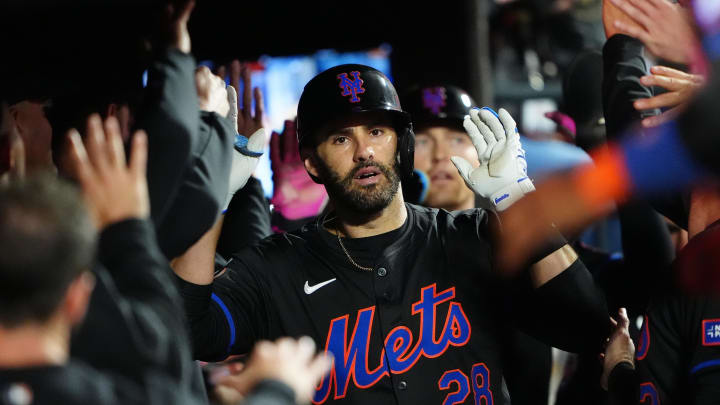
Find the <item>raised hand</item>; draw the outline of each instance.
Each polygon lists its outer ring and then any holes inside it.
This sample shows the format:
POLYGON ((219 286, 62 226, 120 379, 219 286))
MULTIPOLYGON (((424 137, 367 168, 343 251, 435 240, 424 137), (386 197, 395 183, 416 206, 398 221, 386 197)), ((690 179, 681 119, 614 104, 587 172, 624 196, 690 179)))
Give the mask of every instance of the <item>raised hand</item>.
POLYGON ((187 28, 187 24, 195 4, 195 0, 171 0, 166 7, 166 28, 169 45, 185 53, 190 53, 191 49, 191 42, 189 33, 187 28))
POLYGON ((655 127, 676 117, 685 108, 687 104, 697 91, 704 85, 705 81, 703 76, 686 73, 672 68, 661 66, 655 66, 650 69, 652 74, 641 77, 641 83, 646 86, 657 86, 665 88, 669 91, 650 98, 635 100, 634 107, 638 110, 645 110, 657 108, 671 108, 660 115, 646 118, 642 120, 643 127, 655 127))
POLYGON ((3 114, 0 118, 0 135, 0 185, 16 179, 20 179, 24 177, 26 168, 25 159, 25 150, 24 143, 21 136, 17 133, 14 127, 11 123, 12 117, 9 113, 6 103, 0 101, 0 114, 3 114))
POLYGON ((293 220, 317 216, 323 208, 328 199, 327 193, 324 186, 314 182, 307 173, 299 154, 296 130, 296 123, 286 119, 282 135, 273 131, 270 142, 271 166, 273 173, 274 192, 271 202, 274 206, 275 211, 279 212, 286 219, 293 220))
POLYGON ((533 182, 527 177, 527 165, 515 122, 506 110, 500 109, 498 114, 486 106, 481 109, 474 108, 464 120, 463 125, 477 151, 480 163, 479 167, 474 167, 466 160, 457 156, 450 157, 452 161, 469 187, 482 198, 484 208, 502 211, 527 193, 534 190, 533 182))
MULTIPOLYGON (((239 190, 243 188, 259 163, 259 158, 262 154, 266 141, 266 135, 264 129, 260 128, 247 140, 241 136, 237 136, 246 143, 240 147, 237 141, 232 156, 232 165, 230 174, 228 194, 224 207, 224 212, 228 207, 234 194, 239 190)), ((233 87, 228 86, 229 89, 233 87)))
POLYGON ((218 76, 214 75, 206 66, 200 66, 195 73, 195 80, 197 89, 199 106, 202 111, 214 112, 225 118, 230 111, 230 105, 228 102, 228 93, 224 80, 218 76))
POLYGON ((634 367, 635 346, 629 334, 629 321, 625 308, 620 308, 617 321, 611 317, 614 328, 606 347, 605 351, 601 356, 603 371, 601 377, 601 385, 603 389, 608 390, 608 378, 614 367, 621 362, 626 362, 634 367))
MULTIPOLYGON (((253 89, 251 78, 251 72, 248 66, 242 64, 235 59, 230 65, 230 85, 239 91, 242 80, 242 105, 240 106, 238 101, 238 112, 236 116, 236 127, 239 134, 250 137, 263 127, 263 119, 264 109, 262 92, 257 87, 253 89), (253 97, 255 102, 255 115, 252 112, 253 97)), ((239 101, 239 93, 237 96, 239 101)))
POLYGON ((667 0, 604 0, 604 2, 611 1, 613 5, 623 12, 626 18, 615 18, 611 21, 605 21, 606 33, 608 24, 612 24, 615 31, 636 38, 644 43, 649 51, 660 58, 679 63, 688 63, 694 45, 697 41, 692 25, 690 16, 682 7, 667 0))
POLYGON ((66 157, 70 163, 71 174, 80 184, 83 194, 96 225, 100 230, 113 223, 132 218, 148 218, 150 209, 146 175, 147 149, 147 138, 144 131, 138 131, 133 135, 130 160, 127 164, 119 123, 114 117, 110 117, 103 123, 99 115, 93 114, 88 119, 84 144, 77 130, 72 129, 68 132, 69 146, 66 157))

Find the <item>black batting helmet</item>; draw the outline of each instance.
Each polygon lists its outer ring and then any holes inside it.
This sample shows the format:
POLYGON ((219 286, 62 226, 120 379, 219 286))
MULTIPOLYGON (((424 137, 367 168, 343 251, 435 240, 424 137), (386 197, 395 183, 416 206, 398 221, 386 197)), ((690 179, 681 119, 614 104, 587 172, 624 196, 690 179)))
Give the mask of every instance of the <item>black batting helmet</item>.
POLYGON ((392 115, 398 136, 398 148, 397 155, 402 179, 412 176, 414 151, 414 136, 410 115, 402 110, 397 92, 388 78, 381 72, 371 67, 357 64, 344 64, 329 69, 319 74, 306 84, 298 104, 297 125, 298 144, 301 149, 312 141, 313 134, 332 120, 353 115, 370 112, 387 112, 392 115))
POLYGON ((427 86, 413 86, 408 92, 403 94, 403 99, 407 110, 411 115, 415 129, 430 126, 437 125, 457 127, 461 129, 464 118, 468 113, 469 109, 475 104, 473 100, 467 92, 457 87, 450 85, 431 85, 427 86))

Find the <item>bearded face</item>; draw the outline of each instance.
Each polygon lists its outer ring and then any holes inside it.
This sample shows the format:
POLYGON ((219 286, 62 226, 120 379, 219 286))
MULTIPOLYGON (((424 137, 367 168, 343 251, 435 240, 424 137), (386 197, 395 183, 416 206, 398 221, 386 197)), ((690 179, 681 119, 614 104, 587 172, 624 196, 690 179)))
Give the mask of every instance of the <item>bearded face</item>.
POLYGON ((323 162, 319 161, 318 167, 320 175, 329 195, 335 203, 339 204, 353 211, 363 214, 371 214, 386 208, 391 202, 398 190, 400 183, 399 169, 396 163, 389 165, 378 162, 363 162, 359 163, 343 177, 323 162), (368 182, 377 177, 381 177, 376 181, 368 182))
POLYGON ((393 126, 391 117, 383 112, 362 114, 353 118, 336 122, 325 130, 318 141, 313 154, 303 157, 307 171, 324 184, 333 203, 360 214, 370 214, 380 211, 389 205, 397 193, 400 185, 400 173, 396 157, 397 145, 397 134, 393 126))

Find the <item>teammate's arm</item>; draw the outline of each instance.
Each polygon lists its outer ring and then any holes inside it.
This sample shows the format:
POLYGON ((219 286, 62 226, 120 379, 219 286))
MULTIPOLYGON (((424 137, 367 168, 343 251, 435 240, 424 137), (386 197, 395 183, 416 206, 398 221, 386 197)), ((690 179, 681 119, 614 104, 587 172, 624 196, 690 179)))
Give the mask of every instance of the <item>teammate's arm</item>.
POLYGON ((172 262, 172 267, 177 277, 177 281, 190 327, 195 358, 210 361, 222 360, 232 353, 245 353, 250 349, 254 341, 265 336, 268 324, 271 318, 266 304, 268 295, 266 285, 240 258, 236 257, 225 273, 215 278, 214 271, 214 260, 218 237, 222 228, 222 217, 205 235, 181 256, 172 262))
MULTIPOLYGON (((518 318, 527 332, 542 341, 556 347, 575 352, 599 349, 609 330, 609 321, 604 300, 595 287, 593 279, 574 251, 558 232, 554 231, 537 255, 527 262, 532 264, 528 273, 533 289, 529 291, 521 291, 514 305, 518 318)), ((463 124, 476 149, 480 163, 479 167, 472 167, 468 161, 456 156, 451 158, 466 183, 480 198, 483 207, 500 213, 535 188, 527 174, 527 165, 515 121, 503 108, 497 113, 488 108, 472 109, 463 124)), ((546 228, 553 228, 549 221, 546 228)), ((500 223, 504 218, 500 214, 500 223)))
MULTIPOLYGON (((527 174, 527 164, 515 121, 506 110, 500 109, 498 113, 487 107, 481 109, 473 108, 465 118, 463 125, 477 151, 480 165, 475 167, 461 157, 453 156, 451 159, 467 184, 480 198, 480 203, 484 208, 500 212, 507 208, 526 194, 534 190, 534 186, 527 174)), ((578 256, 559 234, 557 238, 535 259, 531 261, 531 278, 535 287, 541 286, 567 269, 577 260, 578 256)))

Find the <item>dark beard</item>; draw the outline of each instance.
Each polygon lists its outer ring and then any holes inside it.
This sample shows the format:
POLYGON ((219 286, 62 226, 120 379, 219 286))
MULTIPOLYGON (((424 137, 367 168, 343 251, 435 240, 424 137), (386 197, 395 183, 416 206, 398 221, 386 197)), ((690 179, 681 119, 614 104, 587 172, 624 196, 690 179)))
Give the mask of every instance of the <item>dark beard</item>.
POLYGON ((339 175, 325 164, 321 159, 317 159, 319 175, 329 195, 335 204, 362 215, 374 214, 389 206, 397 192, 400 184, 399 169, 397 162, 390 166, 377 162, 367 162, 356 165, 342 180, 339 175), (367 186, 353 187, 353 180, 358 170, 371 166, 376 166, 388 180, 388 184, 374 184, 367 186))

